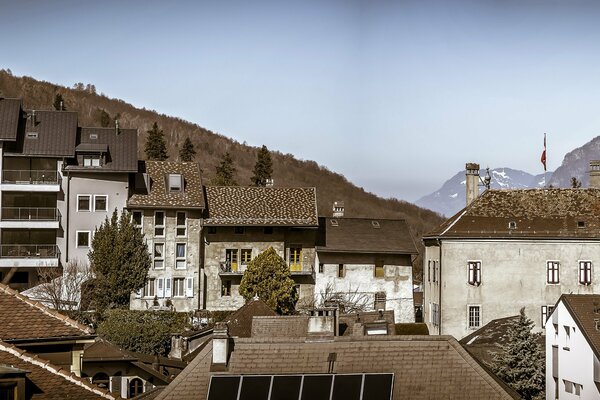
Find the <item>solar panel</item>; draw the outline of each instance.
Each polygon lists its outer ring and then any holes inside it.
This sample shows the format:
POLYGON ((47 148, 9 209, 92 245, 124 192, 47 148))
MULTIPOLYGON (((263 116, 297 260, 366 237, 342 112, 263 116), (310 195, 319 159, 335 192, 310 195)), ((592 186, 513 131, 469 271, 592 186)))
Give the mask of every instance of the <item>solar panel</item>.
POLYGON ((296 375, 282 375, 278 376, 274 376, 272 385, 271 396, 270 400, 282 400, 297 399, 299 398, 302 376, 296 375))
POLYGON ((330 396, 332 380, 332 375, 327 374, 325 375, 305 375, 302 387, 302 395, 301 400, 330 400, 330 396))
POLYGON ((213 376, 211 380, 208 397, 208 400, 237 400, 238 390, 240 380, 240 376, 213 376))
POLYGON ((361 400, 361 390, 363 375, 362 374, 358 375, 338 375, 334 376, 333 393, 332 400, 361 400))
POLYGON ((269 391, 271 383, 271 376, 243 376, 242 378, 240 395, 239 400, 269 400, 269 391))
POLYGON ((365 377, 363 389, 363 400, 390 400, 391 398, 393 381, 393 374, 365 374, 365 377))

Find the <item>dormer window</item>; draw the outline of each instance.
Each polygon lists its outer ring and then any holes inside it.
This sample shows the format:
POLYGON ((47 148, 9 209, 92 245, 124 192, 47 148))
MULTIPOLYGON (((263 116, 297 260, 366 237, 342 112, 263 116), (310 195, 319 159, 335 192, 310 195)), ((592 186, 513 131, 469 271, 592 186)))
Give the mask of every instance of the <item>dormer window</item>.
POLYGON ((580 228, 585 228, 586 224, 585 225, 585 221, 577 221, 577 227, 580 228))
POLYGON ((182 192, 183 190, 183 178, 181 174, 169 174, 168 178, 169 190, 171 192, 182 192))
POLYGON ((508 228, 511 229, 516 229, 517 227, 517 223, 514 221, 510 221, 508 225, 508 228))
POLYGON ((83 165, 86 167, 99 167, 101 166, 100 155, 84 155, 83 158, 83 165))

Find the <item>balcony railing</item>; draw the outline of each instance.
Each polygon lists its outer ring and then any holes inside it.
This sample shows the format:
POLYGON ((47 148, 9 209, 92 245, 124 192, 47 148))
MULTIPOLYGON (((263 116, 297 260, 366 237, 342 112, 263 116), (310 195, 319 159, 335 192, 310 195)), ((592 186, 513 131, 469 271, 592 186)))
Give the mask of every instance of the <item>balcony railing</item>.
POLYGON ((60 251, 57 245, 52 244, 48 245, 38 244, 5 244, 0 246, 0 258, 60 258, 60 251))
POLYGON ((23 184, 57 184, 61 182, 61 177, 57 170, 2 170, 2 183, 23 184))
POLYGON ((314 272, 314 265, 311 264, 307 262, 301 262, 299 263, 288 263, 290 271, 292 275, 312 275, 314 272))
POLYGON ((220 265, 220 273, 223 274, 242 274, 245 272, 247 265, 243 264, 226 261, 227 262, 221 262, 220 265))
POLYGON ((2 211, 1 220, 8 221, 59 221, 61 216, 60 211, 56 208, 37 208, 15 207, 2 207, 2 211))

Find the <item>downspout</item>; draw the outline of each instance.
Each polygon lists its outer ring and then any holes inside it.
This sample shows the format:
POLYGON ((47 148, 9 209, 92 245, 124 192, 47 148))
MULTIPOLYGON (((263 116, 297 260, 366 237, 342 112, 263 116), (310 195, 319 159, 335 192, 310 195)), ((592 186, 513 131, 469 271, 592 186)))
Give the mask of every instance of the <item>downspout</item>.
POLYGON ((442 264, 443 266, 442 259, 442 243, 438 236, 437 241, 439 248, 439 280, 438 278, 439 285, 438 296, 439 296, 438 300, 439 308, 438 312, 439 316, 439 333, 441 336, 442 332, 442 298, 441 294, 442 290, 442 264))
MULTIPOLYGON (((69 246, 69 231, 70 209, 70 183, 71 177, 69 172, 67 170, 67 192, 65 195, 67 199, 66 205, 67 211, 66 215, 65 228, 66 231, 65 236, 65 266, 68 262, 69 246)), ((64 159, 63 162, 63 171, 65 170, 64 165, 64 159)))

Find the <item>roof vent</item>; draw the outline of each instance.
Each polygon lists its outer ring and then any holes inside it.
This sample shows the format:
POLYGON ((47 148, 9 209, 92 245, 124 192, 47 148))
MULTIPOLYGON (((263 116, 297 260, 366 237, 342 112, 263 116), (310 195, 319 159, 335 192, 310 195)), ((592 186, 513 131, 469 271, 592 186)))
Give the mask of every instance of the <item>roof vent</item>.
POLYGON ((115 119, 115 130, 117 137, 119 134, 119 124, 118 120, 115 119))
POLYGON ((517 227, 517 223, 514 221, 510 221, 508 224, 508 228, 511 229, 516 229, 517 227))
POLYGON ((98 139, 98 135, 96 134, 91 134, 90 133, 89 138, 93 140, 98 139))
POLYGON ((335 219, 331 219, 333 220, 330 220, 332 226, 337 226, 339 225, 337 220, 335 219))
POLYGON ((27 132, 26 137, 29 139, 37 139, 38 137, 38 133, 36 132, 27 132))
POLYGON ((36 125, 36 114, 35 110, 32 110, 31 117, 32 126, 35 127, 36 125))
POLYGON ((376 229, 380 228, 380 225, 378 221, 371 221, 372 223, 373 228, 378 228, 376 229))
POLYGON ((585 228, 586 224, 585 221, 577 221, 577 227, 580 228, 585 228))

